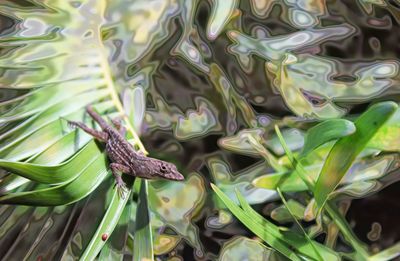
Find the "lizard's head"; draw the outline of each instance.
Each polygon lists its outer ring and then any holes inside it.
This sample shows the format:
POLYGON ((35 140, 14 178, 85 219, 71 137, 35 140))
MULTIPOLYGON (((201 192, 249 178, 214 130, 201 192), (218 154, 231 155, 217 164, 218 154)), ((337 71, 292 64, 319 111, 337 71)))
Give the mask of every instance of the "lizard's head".
POLYGON ((155 171, 155 175, 162 178, 170 180, 175 180, 179 181, 184 180, 184 176, 179 172, 174 164, 168 162, 162 161, 158 161, 154 170, 155 171))

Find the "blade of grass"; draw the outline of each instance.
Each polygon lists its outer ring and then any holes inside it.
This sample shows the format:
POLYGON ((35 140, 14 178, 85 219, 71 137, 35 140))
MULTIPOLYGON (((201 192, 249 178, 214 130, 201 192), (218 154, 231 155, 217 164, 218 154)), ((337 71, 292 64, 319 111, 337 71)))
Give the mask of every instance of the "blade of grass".
MULTIPOLYGON (((254 233, 268 244, 284 255, 292 260, 304 260, 292 249, 295 249, 305 256, 309 256, 312 258, 317 259, 313 253, 310 245, 305 238, 289 231, 282 234, 282 229, 265 219, 248 205, 243 196, 238 193, 238 199, 242 206, 242 209, 238 206, 224 193, 215 185, 211 184, 214 191, 231 212, 247 227, 254 233)), ((338 260, 338 259, 335 253, 322 245, 318 244, 318 247, 327 254, 327 260, 338 260)))
POLYGON ((314 196, 319 208, 322 209, 326 202, 330 193, 332 193, 338 185, 345 174, 351 166, 357 156, 366 146, 371 139, 377 132, 382 125, 392 116, 398 107, 396 103, 392 102, 382 102, 372 106, 355 121, 356 131, 353 135, 343 137, 336 142, 328 155, 314 188, 314 196))
MULTIPOLYGON (((264 218, 251 207, 240 192, 236 189, 236 194, 241 206, 250 219, 254 220, 265 227, 269 227, 270 230, 267 232, 275 235, 279 239, 298 251, 301 255, 310 257, 316 260, 320 259, 320 255, 313 255, 313 246, 306 240, 308 239, 290 231, 285 231, 275 225, 264 218)), ((317 248, 318 253, 323 255, 322 260, 338 260, 340 259, 335 252, 321 244, 313 242, 315 248, 317 248)))
POLYGON ((302 226, 299 222, 289 206, 281 191, 278 186, 277 191, 284 205, 295 222, 301 230, 308 241, 309 242, 318 258, 318 260, 322 260, 323 261, 324 259, 319 252, 314 244, 314 243, 302 226))
POLYGON ((292 249, 283 242, 276 237, 277 232, 278 234, 278 229, 271 226, 267 222, 263 223, 263 217, 258 216, 251 218, 247 215, 246 211, 244 211, 226 196, 218 187, 211 183, 212 188, 217 195, 230 211, 247 227, 255 234, 262 239, 268 244, 282 254, 288 258, 292 260, 302 260, 292 249))
POLYGON ((276 124, 275 126, 275 130, 278 138, 286 154, 296 171, 296 172, 303 181, 307 186, 309 189, 314 187, 314 182, 311 177, 311 176, 306 174, 306 172, 301 164, 298 164, 297 160, 296 159, 288 147, 278 126, 276 124))

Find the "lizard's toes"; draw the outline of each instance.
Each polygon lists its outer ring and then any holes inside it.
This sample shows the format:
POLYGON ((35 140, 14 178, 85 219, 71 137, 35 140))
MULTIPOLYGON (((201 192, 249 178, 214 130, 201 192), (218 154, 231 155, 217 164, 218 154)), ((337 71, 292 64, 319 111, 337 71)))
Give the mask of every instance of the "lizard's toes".
POLYGON ((67 123, 69 128, 74 129, 78 128, 77 127, 77 126, 76 122, 72 121, 68 121, 68 123, 67 123))
POLYGON ((125 183, 116 183, 115 186, 117 190, 117 192, 120 197, 120 198, 125 199, 125 195, 128 191, 127 187, 126 187, 125 183))

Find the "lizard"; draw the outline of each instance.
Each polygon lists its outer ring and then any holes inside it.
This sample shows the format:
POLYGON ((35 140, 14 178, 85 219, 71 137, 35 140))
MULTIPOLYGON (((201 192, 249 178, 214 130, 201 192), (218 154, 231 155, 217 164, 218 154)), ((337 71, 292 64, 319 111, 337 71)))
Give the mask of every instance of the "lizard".
POLYGON ((85 110, 96 123, 101 127, 101 131, 89 127, 82 122, 68 121, 69 126, 75 128, 79 128, 100 141, 106 143, 105 150, 107 155, 111 162, 109 166, 115 179, 117 189, 120 196, 123 196, 123 192, 127 190, 126 185, 121 176, 122 173, 142 178, 148 179, 163 178, 163 179, 179 181, 184 180, 184 176, 177 170, 176 166, 172 163, 149 157, 146 157, 142 152, 136 152, 133 146, 125 139, 126 129, 122 124, 120 120, 115 119, 111 119, 112 125, 108 124, 99 114, 95 112, 92 106, 88 105, 85 110))

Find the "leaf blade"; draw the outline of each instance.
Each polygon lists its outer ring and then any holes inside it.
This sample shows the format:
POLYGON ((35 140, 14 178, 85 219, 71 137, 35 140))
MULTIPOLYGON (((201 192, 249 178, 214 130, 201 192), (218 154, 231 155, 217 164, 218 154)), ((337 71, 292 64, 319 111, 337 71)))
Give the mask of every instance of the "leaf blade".
POLYGON ((353 134, 356 130, 354 123, 350 121, 343 119, 331 119, 322 122, 311 128, 307 132, 303 149, 299 158, 302 158, 315 149, 329 141, 353 134))
POLYGON ((340 181, 350 167, 357 156, 366 146, 367 144, 385 122, 391 117, 398 107, 396 103, 392 102, 382 102, 372 106, 355 121, 356 131, 353 135, 343 137, 336 142, 328 155, 314 188, 314 194, 318 207, 322 208, 326 202, 328 196, 338 185, 340 181))

